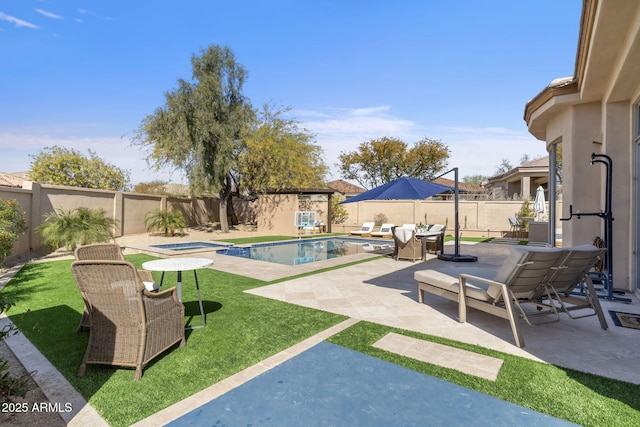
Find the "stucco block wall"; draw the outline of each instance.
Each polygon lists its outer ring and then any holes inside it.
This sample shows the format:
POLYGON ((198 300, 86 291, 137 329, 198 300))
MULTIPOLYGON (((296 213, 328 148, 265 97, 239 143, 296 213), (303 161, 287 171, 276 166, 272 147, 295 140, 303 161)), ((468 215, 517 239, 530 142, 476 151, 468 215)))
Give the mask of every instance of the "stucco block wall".
MULTIPOLYGON (((27 220, 27 224, 31 227, 31 214, 33 209, 32 206, 31 192, 29 190, 19 189, 13 189, 10 191, 4 191, 4 187, 0 187, 0 199, 7 201, 10 200, 16 200, 20 207, 20 211, 24 212, 24 216, 27 220)), ((30 240, 28 234, 23 236, 14 244, 13 253, 16 254, 28 252, 30 247, 30 240)))
POLYGON ((278 194, 272 195, 264 195, 259 198, 257 205, 257 210, 259 213, 257 220, 257 229, 262 232, 267 230, 276 234, 290 235, 292 236, 298 233, 294 223, 294 213, 298 210, 298 200, 296 195, 278 194))
POLYGON ((43 222, 47 213, 55 212, 61 209, 67 211, 80 207, 87 207, 93 209, 102 209, 107 212, 107 216, 115 219, 119 225, 114 231, 115 238, 126 234, 135 234, 147 232, 143 222, 146 214, 156 208, 174 207, 182 212, 188 225, 207 223, 210 217, 217 215, 219 204, 218 199, 204 198, 168 198, 164 196, 160 196, 132 193, 87 189, 75 187, 47 185, 30 182, 25 182, 24 188, 0 187, 0 198, 7 200, 16 199, 25 213, 29 227, 29 231, 18 239, 14 246, 13 255, 21 254, 42 247, 42 239, 37 229, 43 222))
POLYGON ((161 200, 156 196, 139 194, 128 194, 123 198, 122 209, 122 215, 123 221, 120 227, 122 235, 142 233, 146 231, 144 224, 145 217, 147 213, 161 207, 161 200))
MULTIPOLYGON (((425 223, 426 214, 426 223, 447 225, 448 234, 452 234, 455 228, 455 201, 410 201, 391 200, 387 201, 367 201, 343 204, 349 216, 345 223, 332 225, 335 232, 347 232, 359 228, 363 222, 373 221, 376 214, 381 213, 385 215, 390 223, 401 225, 407 223, 425 223)), ((515 216, 525 202, 519 201, 461 201, 459 203, 459 228, 464 236, 475 237, 501 237, 508 233, 510 229, 508 217, 515 216)))

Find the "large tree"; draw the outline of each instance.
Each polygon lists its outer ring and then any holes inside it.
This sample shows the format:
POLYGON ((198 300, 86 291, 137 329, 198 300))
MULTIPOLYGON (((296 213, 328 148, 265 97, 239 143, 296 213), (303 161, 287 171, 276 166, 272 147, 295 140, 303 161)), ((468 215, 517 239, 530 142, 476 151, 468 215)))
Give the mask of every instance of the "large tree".
POLYGON ((244 96, 242 90, 247 74, 243 66, 239 64, 230 48, 213 45, 192 56, 192 81, 178 79, 178 88, 165 94, 166 103, 152 114, 144 118, 134 137, 134 144, 151 149, 146 159, 158 169, 167 166, 181 170, 186 174, 193 194, 217 193, 220 197, 220 220, 222 232, 228 232, 227 206, 234 184, 232 172, 237 166, 237 156, 243 144, 244 134, 248 131, 253 113, 249 100, 244 96))
POLYGON ((117 167, 102 160, 92 150, 88 150, 89 156, 85 155, 76 150, 57 146, 43 148, 45 149, 36 155, 29 155, 33 158, 29 174, 32 181, 57 185, 64 185, 95 189, 101 189, 119 191, 127 191, 129 184, 129 171, 117 167))
POLYGON ((311 188, 324 186, 324 180, 327 168, 324 162, 322 148, 315 144, 315 136, 305 129, 300 128, 297 120, 285 117, 289 109, 275 109, 268 105, 264 105, 262 110, 256 115, 256 121, 245 141, 245 146, 239 155, 238 170, 241 188, 249 195, 253 196, 270 189, 275 190, 286 188, 311 188))
POLYGON ((480 174, 476 174, 474 175, 466 176, 462 178, 462 181, 467 184, 473 184, 471 185, 481 186, 487 181, 489 177, 480 174))
POLYGON ((429 180, 445 170, 448 164, 449 148, 439 140, 433 140, 425 137, 409 148, 407 144, 400 139, 388 137, 378 138, 360 144, 357 151, 340 153, 338 165, 343 179, 358 181, 360 185, 368 189, 382 185, 400 177, 405 176, 429 180))

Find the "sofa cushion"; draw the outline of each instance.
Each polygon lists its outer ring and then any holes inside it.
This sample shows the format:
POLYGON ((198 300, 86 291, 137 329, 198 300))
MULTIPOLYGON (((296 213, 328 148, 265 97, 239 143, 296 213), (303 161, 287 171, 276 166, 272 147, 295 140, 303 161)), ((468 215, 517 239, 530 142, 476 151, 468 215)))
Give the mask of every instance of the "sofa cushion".
MULTIPOLYGON (((444 268, 437 270, 424 270, 415 272, 414 277, 418 282, 423 283, 457 294, 459 293, 459 274, 463 273, 489 279, 493 279, 497 270, 477 267, 469 267, 467 268, 444 268)), ((466 285, 466 291, 467 297, 488 302, 493 299, 487 291, 491 288, 495 286, 481 282, 471 280, 467 280, 466 285)))

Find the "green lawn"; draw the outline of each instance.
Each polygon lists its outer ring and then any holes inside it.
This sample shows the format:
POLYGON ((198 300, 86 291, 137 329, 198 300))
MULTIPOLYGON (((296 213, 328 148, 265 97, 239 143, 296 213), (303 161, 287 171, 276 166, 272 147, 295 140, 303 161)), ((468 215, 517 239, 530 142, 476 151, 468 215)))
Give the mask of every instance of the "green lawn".
MULTIPOLYGON (((207 328, 189 331, 185 348, 176 348, 154 361, 144 369, 142 379, 138 382, 133 381, 134 370, 89 365, 85 376, 79 379, 76 374, 87 344, 88 333, 75 333, 84 306, 70 271, 70 261, 27 264, 3 290, 3 296, 17 304, 8 313, 13 321, 24 333, 112 426, 127 426, 154 413, 301 341, 345 319, 345 317, 246 294, 244 290, 262 286, 266 282, 207 269, 197 272, 208 319, 207 328)), ((193 325, 200 322, 193 276, 185 272, 183 276, 183 295, 187 316, 194 316, 193 325)), ((126 258, 138 265, 152 258, 145 255, 134 255, 126 258)), ((168 273, 165 277, 165 283, 176 280, 168 273)))
MULTIPOLYGON (((186 347, 173 349, 146 366, 142 380, 133 382, 133 370, 89 365, 86 376, 79 378, 75 376, 87 343, 87 333, 75 333, 84 306, 70 271, 71 260, 27 264, 2 291, 3 296, 16 304, 8 313, 13 321, 36 346, 112 426, 127 426, 154 413, 345 319, 346 317, 247 294, 242 291, 268 284, 262 281, 208 269, 198 271, 198 275, 208 320, 206 328, 188 332, 186 347)), ((365 322, 361 322, 330 339, 334 343, 528 407, 532 409, 587 426, 640 426, 640 386, 543 364, 482 348, 365 322), (493 382, 389 353, 372 347, 372 343, 390 331, 438 342, 500 358, 505 361, 497 381, 493 382)), ((188 318, 193 316, 193 324, 200 323, 193 275, 184 273, 183 297, 188 318)), ((136 265, 153 258, 144 254, 126 257, 136 265)), ((165 284, 175 281, 175 277, 167 274, 165 284)), ((416 405, 420 400, 426 396, 416 396, 416 405)))

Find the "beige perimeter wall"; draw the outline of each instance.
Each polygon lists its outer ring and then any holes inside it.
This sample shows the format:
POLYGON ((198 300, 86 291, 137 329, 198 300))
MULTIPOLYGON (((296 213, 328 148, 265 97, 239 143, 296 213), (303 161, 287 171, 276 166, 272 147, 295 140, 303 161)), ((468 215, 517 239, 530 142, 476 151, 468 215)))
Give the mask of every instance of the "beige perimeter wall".
MULTIPOLYGON (((387 218, 389 223, 400 225, 409 223, 442 224, 447 225, 447 234, 453 234, 455 227, 455 201, 433 201, 427 200, 413 201, 389 200, 387 201, 367 201, 342 204, 350 215, 344 224, 333 224, 333 232, 347 232, 360 228, 363 222, 373 221, 377 214, 384 214, 387 218)), ((461 200, 458 207, 459 211, 459 225, 462 236, 471 237, 505 237, 511 229, 507 218, 515 215, 522 208, 523 201, 465 201, 461 200)))
POLYGON ((25 182, 22 188, 0 187, 0 198, 4 200, 15 199, 20 205, 29 226, 27 234, 20 237, 14 246, 13 254, 21 254, 42 247, 43 243, 37 229, 43 222, 46 214, 60 209, 69 210, 81 207, 104 210, 108 216, 115 219, 118 225, 114 232, 115 237, 130 234, 145 233, 144 216, 155 208, 172 209, 182 212, 187 224, 191 226, 218 220, 219 203, 217 199, 207 198, 180 198, 114 191, 85 189, 76 187, 47 185, 29 182, 25 182))
MULTIPOLYGON (((180 210, 189 226, 218 221, 219 203, 217 199, 207 198, 177 198, 134 193, 86 189, 75 187, 57 186, 26 182, 24 188, 0 187, 0 199, 16 199, 24 211, 30 227, 29 232, 19 238, 14 247, 14 254, 25 253, 41 247, 43 242, 36 228, 43 223, 45 214, 61 209, 68 210, 80 207, 105 210, 119 225, 113 236, 145 233, 144 219, 146 214, 156 208, 180 210)), ((407 223, 435 223, 447 225, 447 234, 453 234, 455 210, 453 201, 366 201, 341 205, 348 211, 348 219, 342 224, 332 224, 332 232, 348 232, 360 228, 363 222, 373 221, 377 214, 384 214, 390 223, 401 225, 407 223)), ((299 200, 296 194, 262 195, 257 201, 249 202, 233 198, 234 210, 240 223, 255 223, 259 232, 293 236, 299 232, 294 222, 295 211, 315 211, 319 220, 328 225, 328 207, 326 201, 299 200)), ((522 205, 523 201, 459 201, 460 233, 465 237, 503 237, 509 235, 510 228, 507 218, 516 215, 522 205)))

